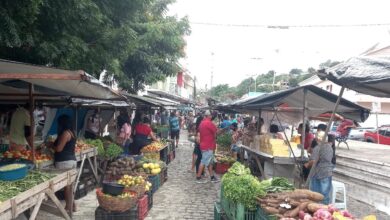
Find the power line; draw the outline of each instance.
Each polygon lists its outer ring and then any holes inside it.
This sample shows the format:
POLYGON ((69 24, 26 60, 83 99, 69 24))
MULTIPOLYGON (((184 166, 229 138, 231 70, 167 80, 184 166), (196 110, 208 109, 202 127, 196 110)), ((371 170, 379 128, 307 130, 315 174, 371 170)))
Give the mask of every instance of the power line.
POLYGON ((363 24, 341 24, 315 25, 266 25, 246 24, 239 24, 219 23, 198 22, 190 22, 190 24, 196 25, 211 26, 232 27, 254 28, 262 28, 279 29, 300 28, 331 28, 352 27, 371 27, 386 26, 390 26, 390 23, 383 23, 363 24))

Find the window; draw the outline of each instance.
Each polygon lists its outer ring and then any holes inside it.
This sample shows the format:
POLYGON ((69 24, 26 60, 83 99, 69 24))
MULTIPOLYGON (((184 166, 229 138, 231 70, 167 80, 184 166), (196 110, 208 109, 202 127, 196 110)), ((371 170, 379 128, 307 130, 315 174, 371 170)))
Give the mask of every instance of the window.
POLYGON ((379 132, 379 135, 385 136, 386 130, 379 130, 378 134, 379 132))
POLYGON ((327 91, 332 92, 332 85, 327 85, 326 88, 327 91))

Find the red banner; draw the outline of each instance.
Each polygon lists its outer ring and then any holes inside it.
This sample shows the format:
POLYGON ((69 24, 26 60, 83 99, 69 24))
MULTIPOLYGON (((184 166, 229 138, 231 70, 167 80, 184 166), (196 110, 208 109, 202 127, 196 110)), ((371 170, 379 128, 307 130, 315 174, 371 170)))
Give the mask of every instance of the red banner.
POLYGON ((177 83, 178 87, 183 87, 184 85, 183 76, 183 72, 178 72, 177 77, 177 83))

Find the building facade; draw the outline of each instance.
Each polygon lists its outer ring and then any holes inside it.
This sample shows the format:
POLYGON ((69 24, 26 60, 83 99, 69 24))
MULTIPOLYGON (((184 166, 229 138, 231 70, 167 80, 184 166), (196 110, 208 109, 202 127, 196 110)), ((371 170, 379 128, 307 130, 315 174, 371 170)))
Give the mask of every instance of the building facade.
POLYGON ((194 100, 194 91, 195 81, 193 76, 187 71, 182 71, 173 76, 167 77, 164 81, 160 81, 148 87, 151 89, 154 89, 163 91, 172 94, 180 96, 186 99, 194 100))

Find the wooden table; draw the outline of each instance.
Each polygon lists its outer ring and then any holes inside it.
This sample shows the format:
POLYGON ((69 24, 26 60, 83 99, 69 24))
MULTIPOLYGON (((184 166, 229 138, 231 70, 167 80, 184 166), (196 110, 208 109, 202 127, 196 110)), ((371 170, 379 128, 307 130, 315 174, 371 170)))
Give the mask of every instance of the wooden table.
POLYGON ((73 191, 75 193, 77 189, 78 183, 79 185, 81 175, 83 172, 84 164, 86 159, 88 160, 89 164, 92 169, 92 171, 97 182, 99 182, 98 175, 98 171, 97 158, 98 152, 96 147, 94 147, 78 152, 76 152, 76 158, 77 162, 80 162, 81 160, 81 164, 77 174, 76 182, 73 191), (93 163, 91 159, 91 158, 93 158, 93 163))
MULTIPOLYGON (((297 163, 301 164, 301 158, 285 157, 274 156, 257 150, 251 148, 243 145, 241 145, 240 148, 241 155, 247 153, 249 158, 253 158, 255 160, 258 167, 261 173, 263 179, 267 179, 267 178, 276 176, 285 177, 295 182, 296 177, 294 172, 297 165, 297 163)), ((308 160, 308 158, 304 158, 304 162, 308 160)))
POLYGON ((32 212, 30 216, 30 220, 35 219, 41 207, 43 201, 49 198, 53 201, 57 208, 65 219, 71 219, 70 217, 55 195, 54 193, 62 189, 66 186, 72 185, 76 178, 77 170, 67 170, 69 171, 55 169, 57 170, 50 169, 52 170, 44 170, 44 172, 55 174, 56 176, 22 193, 0 204, 0 220, 6 220, 15 218, 27 210, 33 208, 32 212))

